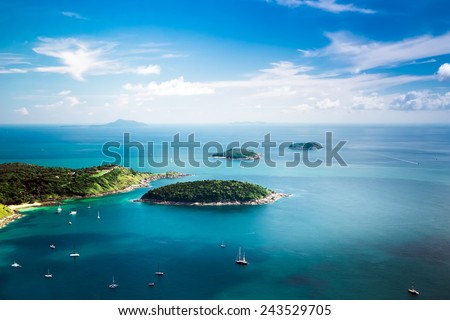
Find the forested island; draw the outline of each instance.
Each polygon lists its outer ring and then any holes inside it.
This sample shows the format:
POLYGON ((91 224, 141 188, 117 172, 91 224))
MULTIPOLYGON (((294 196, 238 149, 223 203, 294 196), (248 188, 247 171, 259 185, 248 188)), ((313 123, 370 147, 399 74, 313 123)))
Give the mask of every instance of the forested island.
POLYGON ((233 180, 198 180, 200 181, 180 182, 165 186, 148 191, 139 201, 148 202, 157 204, 176 205, 191 205, 204 206, 211 205, 215 206, 226 205, 254 205, 270 203, 288 195, 275 192, 264 187, 251 183, 233 180))
POLYGON ((21 206, 25 207, 30 205, 53 204, 64 199, 90 197, 94 197, 121 192, 125 192, 140 187, 146 187, 152 181, 159 179, 180 177, 186 175, 175 172, 168 172, 160 174, 139 171, 115 165, 96 166, 87 168, 75 169, 60 167, 46 167, 22 163, 0 164, 0 226, 5 224, 18 217, 18 212, 11 210, 21 206))
POLYGON ((296 150, 315 150, 322 149, 323 147, 320 143, 316 142, 308 142, 304 143, 293 143, 289 145, 289 149, 296 150))
POLYGON ((217 157, 229 159, 240 160, 246 160, 259 159, 259 154, 253 151, 249 150, 245 148, 231 148, 233 149, 229 149, 224 152, 212 154, 212 157, 217 157))

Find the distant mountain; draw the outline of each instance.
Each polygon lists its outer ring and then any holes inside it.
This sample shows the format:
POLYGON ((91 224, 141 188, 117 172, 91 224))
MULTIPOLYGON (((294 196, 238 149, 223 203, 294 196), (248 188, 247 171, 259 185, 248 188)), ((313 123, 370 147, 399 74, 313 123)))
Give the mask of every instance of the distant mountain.
POLYGON ((144 123, 136 121, 130 120, 118 119, 116 121, 101 125, 93 125, 96 127, 103 127, 122 128, 137 128, 148 127, 148 125, 144 123))

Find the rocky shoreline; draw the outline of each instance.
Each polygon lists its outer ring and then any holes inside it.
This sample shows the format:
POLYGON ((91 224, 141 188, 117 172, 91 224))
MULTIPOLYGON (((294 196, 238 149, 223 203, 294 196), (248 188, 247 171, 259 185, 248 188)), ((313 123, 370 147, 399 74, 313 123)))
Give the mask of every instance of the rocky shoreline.
POLYGON ((18 213, 20 212, 15 211, 14 214, 12 214, 6 217, 0 219, 0 229, 12 222, 13 222, 23 217, 23 214, 18 213))
POLYGON ((134 201, 136 202, 144 202, 161 205, 187 206, 225 206, 248 205, 258 205, 269 204, 274 202, 282 198, 291 196, 288 194, 274 192, 269 195, 261 199, 257 199, 248 201, 241 201, 219 202, 188 202, 166 201, 154 200, 148 199, 144 200, 140 199, 134 201))

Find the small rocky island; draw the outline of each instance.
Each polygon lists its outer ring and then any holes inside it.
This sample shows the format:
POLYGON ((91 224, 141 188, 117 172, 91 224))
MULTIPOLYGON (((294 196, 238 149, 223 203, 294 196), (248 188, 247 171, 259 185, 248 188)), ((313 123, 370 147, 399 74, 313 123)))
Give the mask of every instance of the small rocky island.
POLYGON ((259 154, 253 151, 249 150, 245 148, 231 148, 233 149, 229 149, 224 152, 212 154, 212 157, 221 158, 231 159, 236 160, 251 160, 258 159, 260 158, 259 154))
POLYGON ((264 187, 251 183, 233 180, 198 180, 200 181, 180 182, 165 186, 148 191, 139 201, 168 205, 208 206, 237 205, 253 205, 268 204, 288 195, 275 192, 264 187))
POLYGON ((318 150, 323 148, 323 147, 320 143, 316 142, 308 142, 304 143, 293 143, 289 145, 289 149, 294 150, 318 150))

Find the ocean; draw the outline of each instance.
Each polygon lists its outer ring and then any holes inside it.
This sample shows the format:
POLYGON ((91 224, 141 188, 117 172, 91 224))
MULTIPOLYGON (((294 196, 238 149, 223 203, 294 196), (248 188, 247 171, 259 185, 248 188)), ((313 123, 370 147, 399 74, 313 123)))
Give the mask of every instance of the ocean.
MULTIPOLYGON (((64 201, 62 214, 55 214, 56 206, 24 210, 25 217, 0 230, 0 299, 160 299, 248 299, 365 299, 388 300, 413 299, 450 299, 450 126, 307 125, 235 124, 231 125, 177 126, 162 125, 131 129, 79 126, 0 126, 0 163, 23 162, 41 165, 78 168, 116 161, 142 171, 162 172, 174 170, 192 175, 184 178, 151 182, 151 188, 177 182, 201 179, 235 179, 256 183, 291 196, 268 205, 227 207, 191 207, 154 205, 136 202, 148 189, 143 187, 130 192, 96 198, 64 201), (284 156, 276 147, 266 151, 261 145, 267 133, 275 143, 316 141, 326 145, 326 132, 332 132, 332 148, 340 141, 347 141, 337 153, 345 163, 335 160, 312 167, 301 161, 294 166, 288 166, 295 160, 293 151, 284 149, 284 156), (264 156, 258 165, 249 168, 250 162, 219 160, 215 168, 204 164, 211 159, 202 152, 205 145, 225 146, 234 141, 238 143, 257 142, 260 147, 253 147, 264 156), (192 132, 200 145, 191 151, 181 147, 179 156, 170 146, 177 132, 184 143, 192 132), (240 247, 245 253, 250 265, 240 266, 233 263, 240 247), (123 132, 130 132, 130 157, 124 157, 123 132), (420 293, 419 297, 409 296, 407 290, 412 284, 420 293), (108 287, 113 277, 119 287, 113 291, 108 287), (167 162, 165 166, 151 165, 148 161, 167 162), (81 257, 69 258, 74 247, 81 257), (21 264, 23 268, 11 268, 14 260, 21 264), (164 154, 164 143, 169 143, 169 154, 164 154), (148 141, 154 144, 152 152, 148 153, 148 141), (158 265, 164 276, 155 276, 158 265), (111 147, 110 142, 120 143, 120 148, 111 147), (49 268, 52 279, 43 277, 49 268), (138 150, 137 144, 144 145, 144 153, 138 150), (68 215, 72 209, 78 210, 75 216, 68 215), (273 165, 263 162, 270 156, 273 165)), ((309 151, 310 160, 326 160, 327 150, 309 151)))

